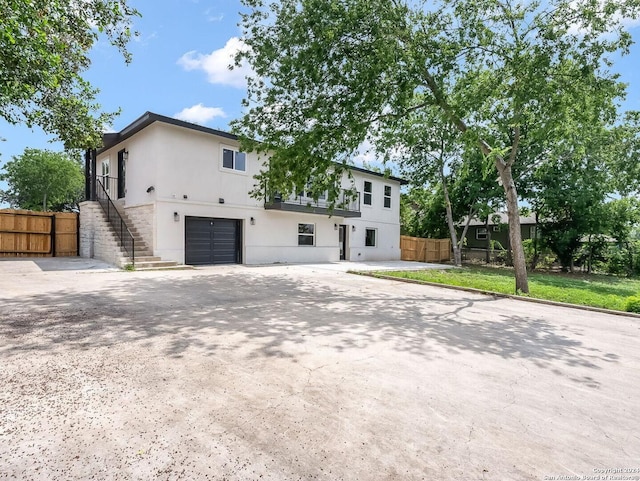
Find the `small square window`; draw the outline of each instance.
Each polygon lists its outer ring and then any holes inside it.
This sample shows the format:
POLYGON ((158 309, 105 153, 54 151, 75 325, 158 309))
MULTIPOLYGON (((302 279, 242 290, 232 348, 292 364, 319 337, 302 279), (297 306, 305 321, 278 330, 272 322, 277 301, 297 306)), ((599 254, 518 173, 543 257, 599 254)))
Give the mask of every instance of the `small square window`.
POLYGON ((229 148, 222 148, 222 168, 244 172, 246 169, 246 153, 237 151, 229 148))
POLYGON ((391 186, 385 185, 384 188, 384 207, 387 208, 391 208, 391 186))
POLYGON ((500 232, 501 229, 499 225, 497 225, 492 227, 493 232, 500 232))
POLYGON ((476 240, 486 240, 488 237, 487 229, 483 227, 484 228, 478 228, 476 231, 476 240))
POLYGON ((372 205, 372 183, 369 181, 364 181, 364 188, 363 203, 366 205, 372 205))
POLYGON ((298 224, 298 246, 315 246, 315 224, 308 224, 298 224))
POLYGON ((372 229, 368 228, 365 231, 365 246, 370 247, 375 247, 376 245, 376 229, 372 229))

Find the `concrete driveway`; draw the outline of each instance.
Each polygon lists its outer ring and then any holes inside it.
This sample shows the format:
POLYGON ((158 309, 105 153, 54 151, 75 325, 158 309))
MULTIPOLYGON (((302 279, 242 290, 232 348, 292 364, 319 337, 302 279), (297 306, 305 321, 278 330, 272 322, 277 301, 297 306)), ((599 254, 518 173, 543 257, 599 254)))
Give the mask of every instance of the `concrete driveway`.
POLYGON ((640 475, 640 361, 639 320, 357 276, 316 266, 222 267, 166 272, 106 272, 52 271, 6 274, 0 269, 0 480, 140 479, 285 480, 501 480, 588 479, 637 479, 640 475))

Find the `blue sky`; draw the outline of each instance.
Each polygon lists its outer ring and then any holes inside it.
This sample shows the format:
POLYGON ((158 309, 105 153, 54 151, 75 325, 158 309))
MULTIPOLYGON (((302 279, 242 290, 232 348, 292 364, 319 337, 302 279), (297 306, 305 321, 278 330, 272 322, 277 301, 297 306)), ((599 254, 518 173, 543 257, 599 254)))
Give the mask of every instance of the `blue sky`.
MULTIPOLYGON (((130 44, 133 62, 126 66, 121 55, 104 40, 98 42, 91 53, 92 64, 85 77, 101 91, 97 99, 105 111, 122 110, 111 129, 119 131, 143 113, 149 111, 198 123, 228 131, 228 123, 241 114, 241 101, 245 93, 242 71, 231 71, 227 69, 231 56, 238 44, 241 2, 234 0, 130 0, 130 4, 141 10, 142 18, 135 20, 135 27, 141 35, 130 44)), ((12 126, 0 121, 0 154, 0 166, 28 147, 61 150, 61 145, 49 143, 49 138, 37 129, 32 130, 22 126, 12 126)), ((622 108, 640 110, 640 45, 634 45, 630 55, 616 63, 615 68, 629 85, 628 98, 622 108)), ((636 25, 631 31, 636 41, 640 41, 640 26, 636 25)))

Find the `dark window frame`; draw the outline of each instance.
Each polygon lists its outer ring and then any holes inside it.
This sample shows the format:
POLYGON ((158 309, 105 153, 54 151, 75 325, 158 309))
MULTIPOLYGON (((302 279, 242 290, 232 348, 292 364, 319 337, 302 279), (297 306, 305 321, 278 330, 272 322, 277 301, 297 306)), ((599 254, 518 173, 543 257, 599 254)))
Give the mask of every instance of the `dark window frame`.
POLYGON ((298 246, 302 246, 311 247, 315 246, 316 224, 312 223, 298 223, 298 246), (311 232, 305 231, 308 226, 311 226, 311 232), (311 239, 311 243, 305 242, 309 239, 311 239), (301 227, 306 225, 307 227, 301 227))
POLYGON ((233 148, 229 146, 222 146, 221 163, 221 168, 225 170, 243 173, 246 173, 247 162, 247 154, 237 149, 233 148), (225 165, 226 162, 228 164, 226 157, 225 156, 226 151, 231 153, 231 166, 225 165), (240 164, 243 168, 238 168, 240 164))
POLYGON ((391 208, 392 187, 389 185, 384 185, 384 207, 387 208, 391 208))
POLYGON ((375 228, 365 228, 365 247, 377 247, 377 229, 375 228), (370 235, 370 233, 372 235, 372 239, 370 235))
POLYGON ((366 181, 365 179, 363 189, 363 204, 371 206, 372 204, 372 197, 373 183, 370 181, 366 181), (369 188, 369 190, 367 190, 367 185, 369 188))

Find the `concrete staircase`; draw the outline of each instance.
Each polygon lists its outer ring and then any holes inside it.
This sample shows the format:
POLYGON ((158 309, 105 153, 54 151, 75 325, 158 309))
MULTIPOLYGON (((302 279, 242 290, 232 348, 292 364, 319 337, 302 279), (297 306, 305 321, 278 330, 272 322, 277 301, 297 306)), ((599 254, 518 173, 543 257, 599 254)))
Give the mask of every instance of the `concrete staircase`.
MULTIPOLYGON (((153 255, 152 248, 147 245, 139 231, 133 225, 133 223, 122 207, 117 209, 132 235, 134 239, 135 251, 135 270, 139 271, 156 270, 193 269, 189 266, 181 265, 174 261, 163 260, 159 257, 153 255)), ((118 266, 124 268, 132 263, 132 258, 128 257, 116 233, 112 233, 120 250, 120 254, 118 258, 118 266)), ((104 216, 104 222, 108 224, 107 215, 102 212, 104 216)))

